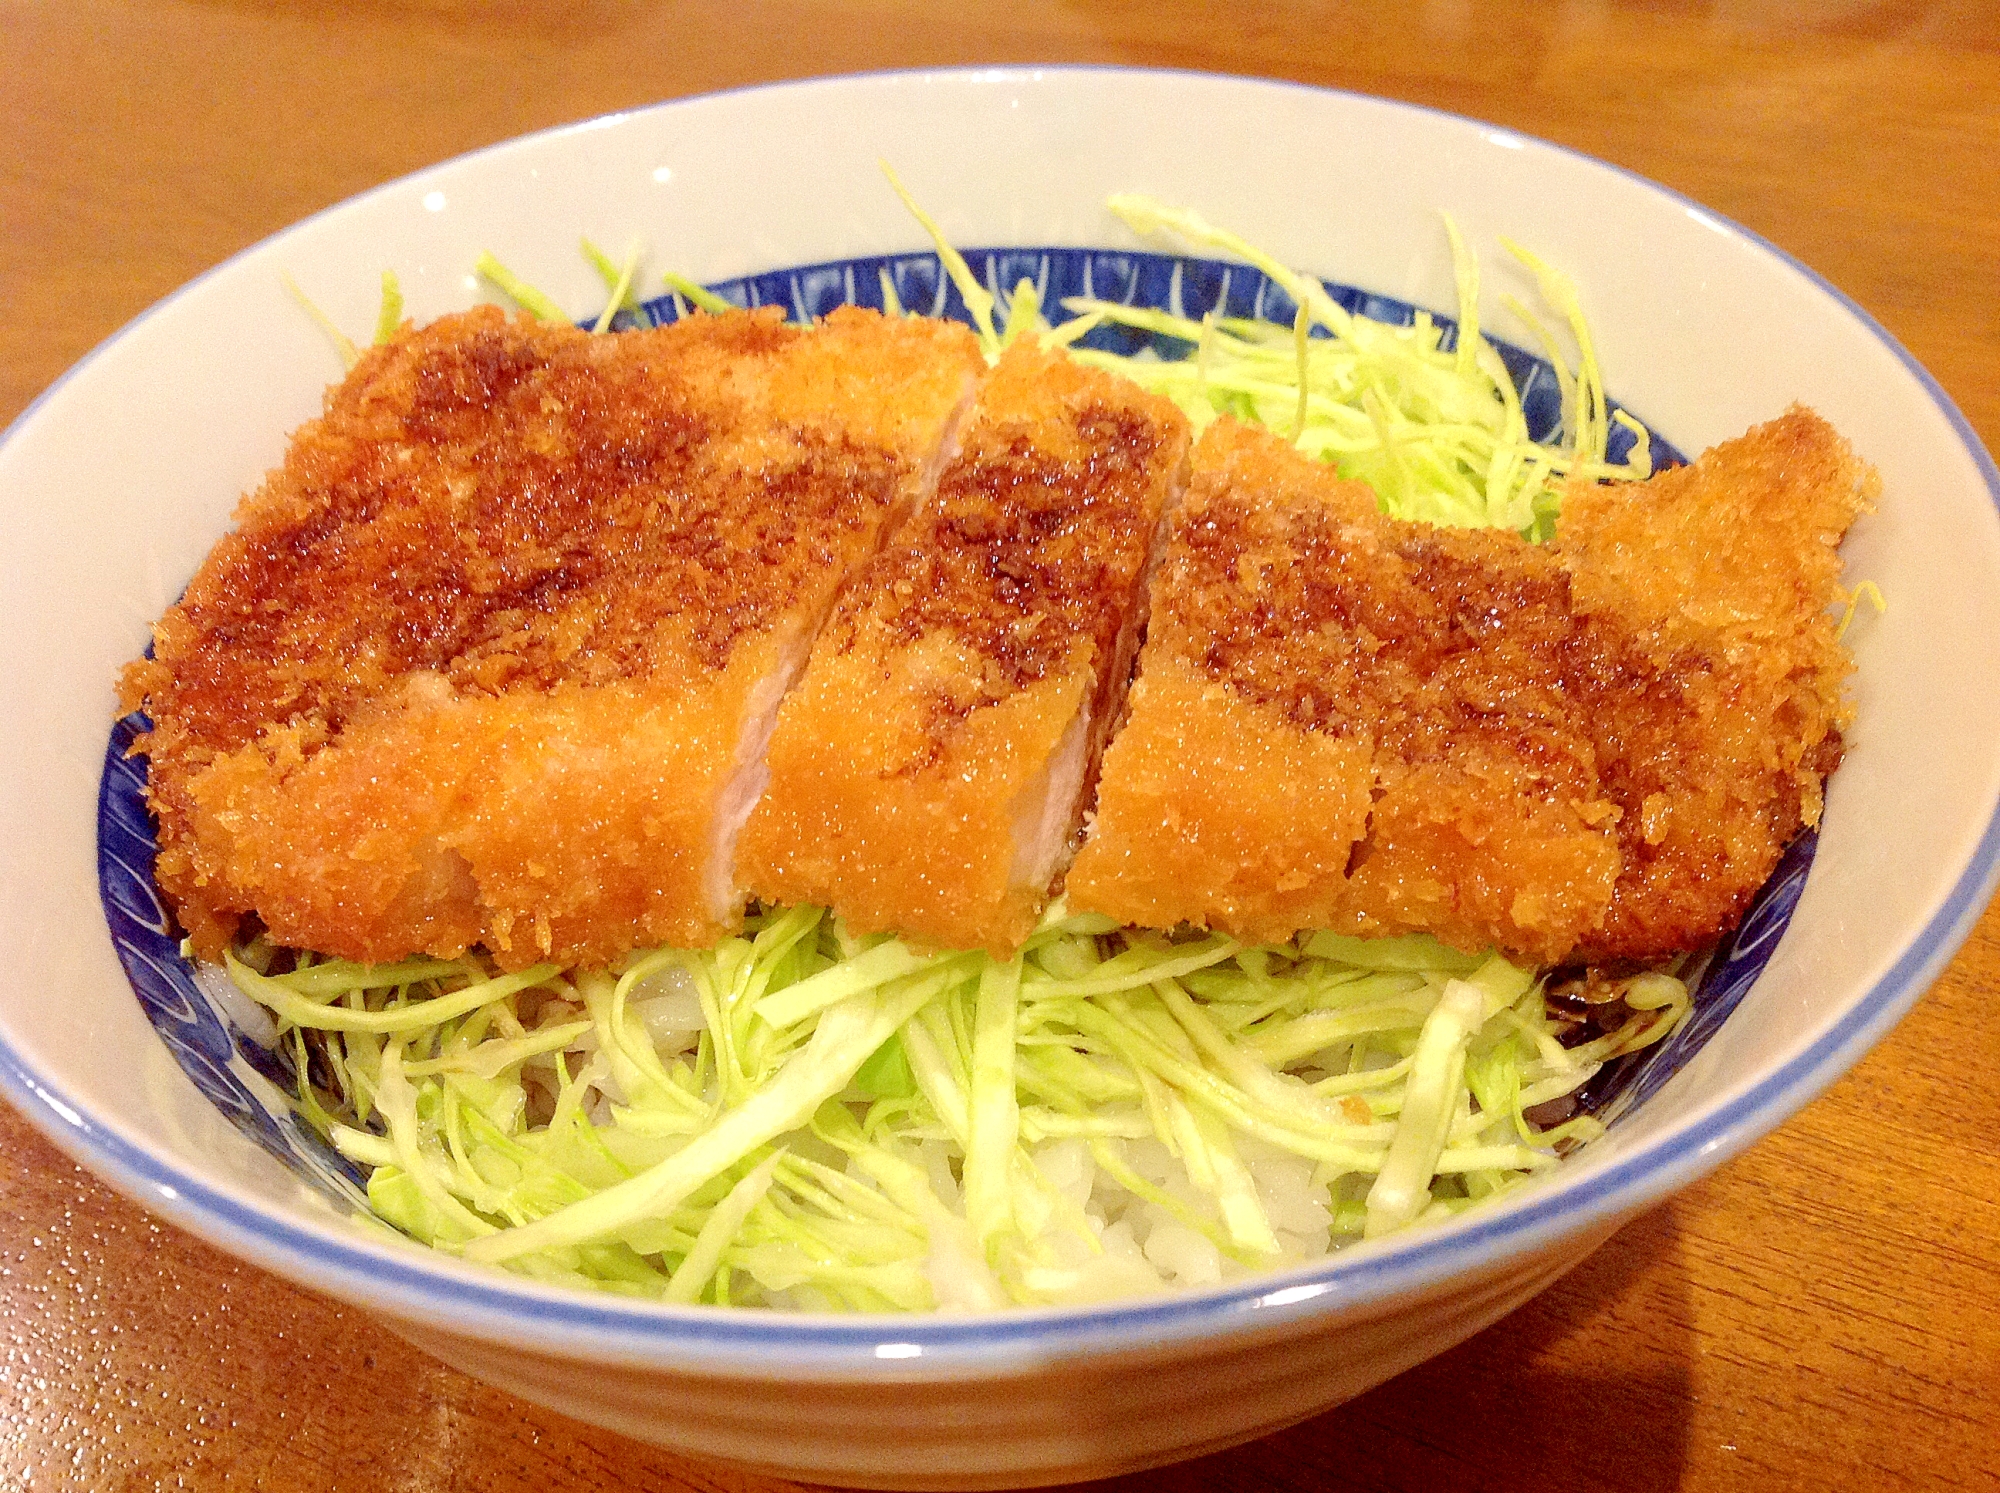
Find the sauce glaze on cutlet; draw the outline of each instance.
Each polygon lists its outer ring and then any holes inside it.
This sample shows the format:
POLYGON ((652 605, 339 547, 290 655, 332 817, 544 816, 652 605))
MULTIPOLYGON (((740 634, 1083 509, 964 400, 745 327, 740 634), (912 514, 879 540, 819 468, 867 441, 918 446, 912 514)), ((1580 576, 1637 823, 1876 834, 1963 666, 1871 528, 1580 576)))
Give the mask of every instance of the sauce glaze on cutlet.
POLYGON ((902 470, 892 454, 805 429, 785 433, 784 465, 775 470, 700 461, 719 412, 693 394, 674 355, 699 339, 724 358, 774 350, 799 333, 748 318, 734 319, 723 336, 697 322, 608 340, 502 317, 494 309, 440 322, 376 354, 333 394, 326 417, 296 438, 286 467, 239 515, 240 522, 161 624, 149 686, 168 726, 217 751, 244 744, 273 719, 313 718, 336 731, 349 705, 413 670, 437 671, 463 693, 646 677, 664 668, 721 669, 740 635, 763 630, 816 583, 840 541, 880 522, 902 470))
POLYGON ((1829 608, 1840 597, 1838 544, 1850 525, 1879 496, 1880 478, 1820 416, 1798 407, 1634 489, 1572 483, 1551 550, 1571 577, 1573 606, 1592 630, 1612 633, 1623 652, 1576 663, 1580 692, 1588 692, 1601 773, 1623 812, 1616 826, 1625 862, 1603 923, 1577 952, 1592 959, 1640 959, 1704 944, 1741 917, 1792 835, 1819 822, 1825 779, 1839 763, 1849 710, 1841 685, 1851 666, 1829 608))
POLYGON ((1131 601, 1136 556, 1143 556, 1155 521, 1131 494, 1155 478, 1164 432, 1130 412, 1090 404, 1076 414, 1076 432, 1089 454, 1079 462, 1059 461, 1021 437, 947 467, 917 535, 886 550, 865 573, 866 599, 837 613, 828 631, 828 647, 845 654, 864 646, 895 649, 947 635, 979 663, 928 696, 932 713, 925 755, 896 769, 907 774, 933 764, 955 723, 1071 665, 1081 639, 1098 658, 1107 658, 1131 601))
POLYGON ((1537 959, 1642 960, 1703 944, 1738 919, 1789 837, 1818 820, 1823 780, 1841 756, 1843 654, 1826 613, 1840 573, 1835 546, 1877 481, 1822 420, 1798 409, 1635 491, 1572 485, 1555 544, 1389 521, 1371 496, 1265 432, 1212 425, 1156 577, 1145 662, 1100 783, 1092 772, 1125 687, 1158 520, 1186 473, 1186 422, 1163 400, 1026 344, 1003 357, 930 501, 875 555, 921 493, 981 360, 963 328, 842 309, 809 333, 761 312, 601 338, 484 308, 406 332, 363 358, 240 514, 121 684, 127 705, 148 709, 161 886, 210 958, 255 914, 283 941, 370 961, 486 943, 504 963, 609 959, 642 942, 706 943, 732 925, 735 826, 750 814, 743 873, 767 899, 829 901, 856 927, 1005 952, 1033 925, 1066 825, 1098 794, 1103 811, 1070 876, 1072 905, 1159 927, 1192 920, 1267 939, 1309 926, 1372 934, 1416 929, 1537 959), (816 632, 812 664, 772 738, 773 791, 753 814, 766 731, 816 632))
POLYGON ((307 426, 155 631, 155 657, 129 669, 123 693, 151 714, 152 795, 161 830, 160 881, 210 957, 252 911, 300 946, 377 960, 486 940, 505 963, 551 953, 610 958, 637 939, 712 940, 728 923, 698 890, 709 822, 750 719, 803 653, 843 579, 916 498, 922 471, 981 363, 964 329, 842 310, 811 331, 783 325, 778 312, 691 318, 667 328, 597 337, 483 308, 409 331, 366 354, 307 426), (538 792, 565 806, 535 847, 499 817, 535 813, 538 792), (665 757, 635 755, 670 726, 682 739, 665 757), (397 798, 392 778, 430 792, 397 798))
POLYGON ((1010 953, 1031 930, 1078 818, 1106 721, 1124 685, 1141 581, 1160 515, 1183 477, 1187 424, 1170 403, 1053 353, 1016 343, 992 371, 930 504, 851 583, 784 710, 770 748, 771 787, 747 823, 741 849, 745 880, 766 901, 828 904, 857 931, 894 930, 928 943, 1010 953))
POLYGON ((1841 654, 1825 612, 1839 568, 1833 547, 1871 491, 1872 476, 1818 417, 1796 411, 1638 489, 1571 488, 1557 545, 1545 550, 1506 532, 1445 530, 1382 517, 1369 494, 1266 434, 1218 421, 1197 449, 1195 486, 1171 532, 1129 723, 1106 755, 1097 825, 1070 875, 1071 905, 1128 919, 1195 921, 1266 939, 1312 925, 1365 934, 1421 930, 1470 948, 1490 945, 1535 958, 1649 959, 1706 944, 1740 917, 1790 837, 1818 817, 1820 781, 1839 758, 1841 654), (1337 870, 1328 845, 1284 849, 1293 862, 1240 873, 1200 840, 1234 843, 1234 833, 1204 819, 1206 785, 1272 756, 1283 735, 1355 744, 1306 780, 1276 784, 1267 840, 1286 845, 1284 815, 1317 795, 1322 837, 1354 837, 1337 870), (1157 716, 1167 707, 1244 746, 1209 751, 1157 716), (1354 808, 1363 783, 1369 798, 1364 827, 1354 808))
MULTIPOLYGON (((1588 731, 1566 687, 1560 660, 1574 633, 1565 574, 1545 553, 1511 535, 1395 523, 1377 513, 1371 491, 1297 455, 1270 435, 1219 425, 1197 449, 1195 482, 1156 577, 1142 675, 1171 656, 1227 697, 1189 700, 1170 686, 1158 698, 1203 715, 1210 732, 1291 733, 1354 743, 1314 781, 1269 784, 1271 820, 1297 814, 1303 799, 1326 797, 1315 817, 1349 827, 1350 844, 1310 848, 1311 868, 1276 868, 1263 892, 1232 870, 1212 893, 1185 877, 1181 916, 1265 939, 1311 924, 1360 934, 1421 927, 1457 943, 1493 941, 1544 954, 1566 947, 1603 912, 1618 856, 1599 825, 1616 810, 1602 800, 1588 731), (1532 895, 1508 888, 1509 864, 1539 881, 1532 895), (1367 815, 1352 818, 1357 784, 1367 792, 1367 815)), ((1135 821, 1173 811, 1191 836, 1206 822, 1199 801, 1225 766, 1221 757, 1188 774, 1174 806, 1170 764, 1141 765, 1142 757, 1185 755, 1188 746, 1157 723, 1135 721, 1138 734, 1113 742, 1100 785, 1100 819, 1069 880, 1073 905, 1127 916, 1117 880, 1146 884, 1155 873, 1136 864, 1114 873, 1119 843, 1152 832, 1135 821), (1127 777, 1156 782, 1167 800, 1148 803, 1128 793, 1127 777)))

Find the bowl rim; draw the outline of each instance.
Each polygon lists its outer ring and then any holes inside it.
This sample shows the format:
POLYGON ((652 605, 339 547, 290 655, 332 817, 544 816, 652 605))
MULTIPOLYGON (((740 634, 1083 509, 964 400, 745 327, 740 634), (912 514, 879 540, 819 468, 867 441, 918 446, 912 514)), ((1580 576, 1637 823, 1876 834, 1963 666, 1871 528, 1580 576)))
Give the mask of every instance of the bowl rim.
MULTIPOLYGON (((0 1029, 0 1093, 57 1146, 151 1210, 213 1244, 287 1278, 410 1324, 544 1353, 750 1379, 1004 1376, 1064 1357, 1144 1351, 1202 1338, 1294 1327, 1322 1314, 1417 1296, 1451 1278, 1489 1273, 1522 1256, 1599 1226, 1607 1230, 1729 1159, 1822 1093, 1915 1003, 1980 918, 2000 881, 2000 803, 1996 803, 1955 884, 1894 961, 1812 1044, 1723 1103, 1554 1190, 1533 1188, 1440 1232, 1421 1232, 1223 1285, 1090 1307, 1016 1309, 979 1317, 755 1313, 595 1296, 478 1269, 407 1243, 372 1239, 360 1228, 252 1206, 169 1165, 45 1083, 0 1029)), ((1892 353, 1943 416, 2000 510, 2000 468, 1939 382, 1863 307, 1779 246, 1678 191, 1586 152, 1432 106, 1287 80, 1191 70, 1069 63, 878 70, 753 84, 643 105, 516 136, 437 162, 329 205, 234 253, 142 311, 37 395, 0 435, 3 447, 82 371, 182 296, 278 239, 441 168, 648 114, 702 106, 726 97, 898 81, 1038 84, 1048 75, 1163 78, 1297 91, 1474 126, 1612 172, 1734 234, 1808 280, 1892 353)))

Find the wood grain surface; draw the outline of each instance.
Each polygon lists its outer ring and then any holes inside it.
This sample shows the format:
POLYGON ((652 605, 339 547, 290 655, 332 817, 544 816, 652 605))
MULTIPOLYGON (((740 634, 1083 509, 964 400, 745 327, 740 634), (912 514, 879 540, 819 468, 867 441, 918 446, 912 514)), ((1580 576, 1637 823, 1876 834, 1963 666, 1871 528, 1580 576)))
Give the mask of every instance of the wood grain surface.
MULTIPOLYGON (((9 419, 95 343, 191 276, 302 215, 410 169, 538 127, 721 86, 854 69, 979 61, 1094 60, 1268 74, 1388 95, 1479 116, 1601 156, 1692 195, 1777 243, 1853 295, 1932 370, 1990 447, 2000 445, 2000 9, 1968 0, 1680 0, 1655 6, 1587 0, 1350 5, 1039 0, 677 5, 628 0, 361 0, 339 7, 300 0, 0 0, 0 420, 9 419)), ((1822 1099, 1734 1164, 1636 1223, 1544 1297, 1474 1340, 1347 1406, 1267 1441, 1129 1483, 1163 1489, 1476 1489, 1995 1488, 2000 1425, 2000 916, 1990 912, 1947 974, 1887 1042, 1822 1099)), ((13 1114, 0 1110, 0 1485, 38 1489, 511 1490, 777 1488, 574 1424, 433 1364, 358 1314, 266 1277, 155 1221, 68 1163, 13 1114)))

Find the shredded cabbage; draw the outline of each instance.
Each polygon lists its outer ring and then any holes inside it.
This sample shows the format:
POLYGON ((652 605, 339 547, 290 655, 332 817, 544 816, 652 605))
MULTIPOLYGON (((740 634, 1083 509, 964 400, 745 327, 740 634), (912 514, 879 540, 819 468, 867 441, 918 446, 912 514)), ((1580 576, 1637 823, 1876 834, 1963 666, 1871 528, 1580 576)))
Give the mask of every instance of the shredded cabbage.
POLYGON ((1502 243, 1535 277, 1543 299, 1561 316, 1578 352, 1573 372, 1556 340, 1528 309, 1509 296, 1507 304, 1534 333, 1558 378, 1563 412, 1558 441, 1540 444, 1529 433, 1519 392, 1499 354, 1480 332, 1478 264, 1448 215, 1443 220, 1453 255, 1459 314, 1454 346, 1444 349, 1445 330, 1425 311, 1403 326, 1346 312, 1318 282, 1195 213, 1136 195, 1113 196, 1109 208, 1140 235, 1170 236, 1247 261, 1287 293, 1297 306, 1291 325, 1206 314, 1200 321, 1156 309, 1076 296, 1062 302, 1071 319, 1051 327, 1029 281, 1022 281, 1005 305, 996 331, 994 297, 890 172, 890 181, 933 240, 942 263, 965 301, 989 358, 1030 329, 1082 362, 1114 371, 1176 402, 1198 430, 1225 414, 1287 434, 1300 448, 1373 487, 1387 514, 1446 526, 1511 528, 1538 539, 1550 537, 1565 479, 1644 480, 1652 472, 1649 434, 1624 411, 1611 412, 1579 296, 1565 276, 1518 245, 1502 243), (1190 356, 1122 355, 1077 344, 1107 323, 1187 344, 1190 356), (1628 428, 1634 439, 1625 461, 1611 463, 1607 454, 1612 423, 1628 428))
POLYGON ((1315 933, 1279 946, 1118 928, 1054 906, 1017 959, 917 951, 893 939, 858 939, 813 907, 754 914, 743 934, 706 951, 641 950, 611 969, 494 971, 480 955, 373 967, 301 957, 288 973, 259 972, 273 951, 253 948, 227 966, 238 987, 269 1009, 303 1058, 301 1100, 341 1152, 371 1171, 367 1193, 378 1214, 418 1240, 536 1277, 668 1300, 854 1310, 912 1310, 1086 1301, 1313 1258, 1345 1242, 1460 1208, 1554 1164, 1556 1143, 1595 1133, 1587 1116, 1543 1131, 1524 1112, 1579 1089, 1606 1060, 1670 1031, 1688 1004, 1679 980, 1644 975, 1625 989, 1621 1024, 1586 1044, 1563 1047, 1534 972, 1413 937, 1372 942, 1315 933))
POLYGON ((566 319, 560 307, 548 296, 512 272, 491 253, 487 252, 478 256, 474 266, 475 274, 537 319, 547 321, 562 321, 566 319))
MULTIPOLYGON (((1258 947, 1217 935, 1119 928, 1056 903, 1013 961, 854 936, 819 908, 753 910, 743 933, 705 951, 639 950, 609 969, 495 970, 481 954, 368 967, 250 944, 227 962, 235 985, 270 1011, 298 1066, 300 1111, 361 1168, 378 1215, 423 1243, 538 1278, 675 1302, 843 1310, 958 1310, 1093 1301, 1298 1261, 1462 1209, 1531 1177, 1603 1127, 1571 1101, 1606 1061, 1666 1036, 1689 1011, 1687 986, 1667 973, 1586 982, 1587 1026, 1550 1014, 1545 974, 1413 936, 1366 940, 1321 931, 1258 947)), ((1396 327, 1347 313, 1314 281, 1195 214, 1129 195, 1110 204, 1128 224, 1248 260, 1294 298, 1291 326, 1071 300, 1053 327, 1031 281, 996 297, 891 174, 891 182, 936 242, 989 358, 1028 334, 1159 391, 1202 426, 1223 412, 1269 426, 1374 487, 1392 515, 1547 534, 1564 477, 1637 478, 1651 470, 1644 430, 1608 405, 1576 292, 1558 272, 1512 244, 1577 348, 1575 368, 1525 308, 1562 385, 1563 429, 1553 445, 1531 441, 1512 379, 1480 328, 1478 266, 1447 218, 1460 304, 1455 344, 1428 315, 1396 327), (1181 340, 1186 358, 1122 357, 1076 345, 1106 323, 1181 340), (1613 420, 1636 432, 1628 462, 1605 459, 1613 420)), ((633 293, 637 249, 618 264, 584 241, 609 295, 597 332, 620 312, 649 321, 633 293)), ((560 316, 547 298, 484 254, 477 273, 536 316, 560 316)), ((684 307, 729 310, 711 291, 667 274, 684 307)), ((400 295, 386 276, 378 340, 400 323, 400 295)), ((356 349, 320 316, 351 363, 356 349)), ((885 309, 902 312, 885 274, 885 309)))

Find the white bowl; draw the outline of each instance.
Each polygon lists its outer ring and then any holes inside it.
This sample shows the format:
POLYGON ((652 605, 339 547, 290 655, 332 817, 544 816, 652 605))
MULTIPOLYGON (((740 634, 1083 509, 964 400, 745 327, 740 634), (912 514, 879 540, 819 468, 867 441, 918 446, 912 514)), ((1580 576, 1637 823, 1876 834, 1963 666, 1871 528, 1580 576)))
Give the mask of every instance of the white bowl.
MULTIPOLYGON (((1210 1450, 1309 1416, 1462 1339, 1551 1281, 1637 1212, 1725 1160, 1823 1090, 1913 1003, 1987 904, 2000 860, 2000 476, 1946 396, 1864 312, 1766 243, 1665 190, 1573 153, 1462 119, 1366 98, 1237 79, 1094 68, 881 75, 757 89, 643 110, 498 146, 373 191, 249 250, 166 300, 97 350, 24 414, 0 446, 0 697, 9 703, 0 738, 0 1087, 61 1146, 156 1211, 234 1254, 371 1311, 450 1362, 537 1400, 644 1439, 805 1477, 879 1485, 1006 1485, 1110 1473, 1210 1450), (474 255, 489 247, 581 316, 602 302, 575 238, 649 244, 652 260, 702 280, 927 246, 877 171, 888 156, 958 245, 1136 246, 1102 204, 1129 189, 1195 207, 1301 268, 1441 310, 1453 302, 1441 207, 1486 251, 1503 235, 1530 245, 1580 282, 1613 395, 1690 453, 1802 400, 1829 417, 1884 474, 1885 502, 1848 540, 1849 576, 1874 578, 1891 606, 1855 630, 1857 720, 1830 795, 1818 858, 1777 951, 1716 1039, 1553 1179, 1443 1226, 1352 1249, 1316 1267, 1122 1307, 928 1319, 779 1317, 575 1296, 469 1266, 357 1226, 310 1173, 284 1167, 205 1099, 183 1068, 234 1075, 261 1105, 274 1099, 234 1053, 178 1041, 178 1063, 139 1007, 106 930, 92 829, 115 676, 339 366, 280 284, 287 272, 347 328, 372 326, 378 271, 395 268, 419 319, 466 304, 474 255)), ((1488 252, 1489 279, 1525 290, 1488 252)))

